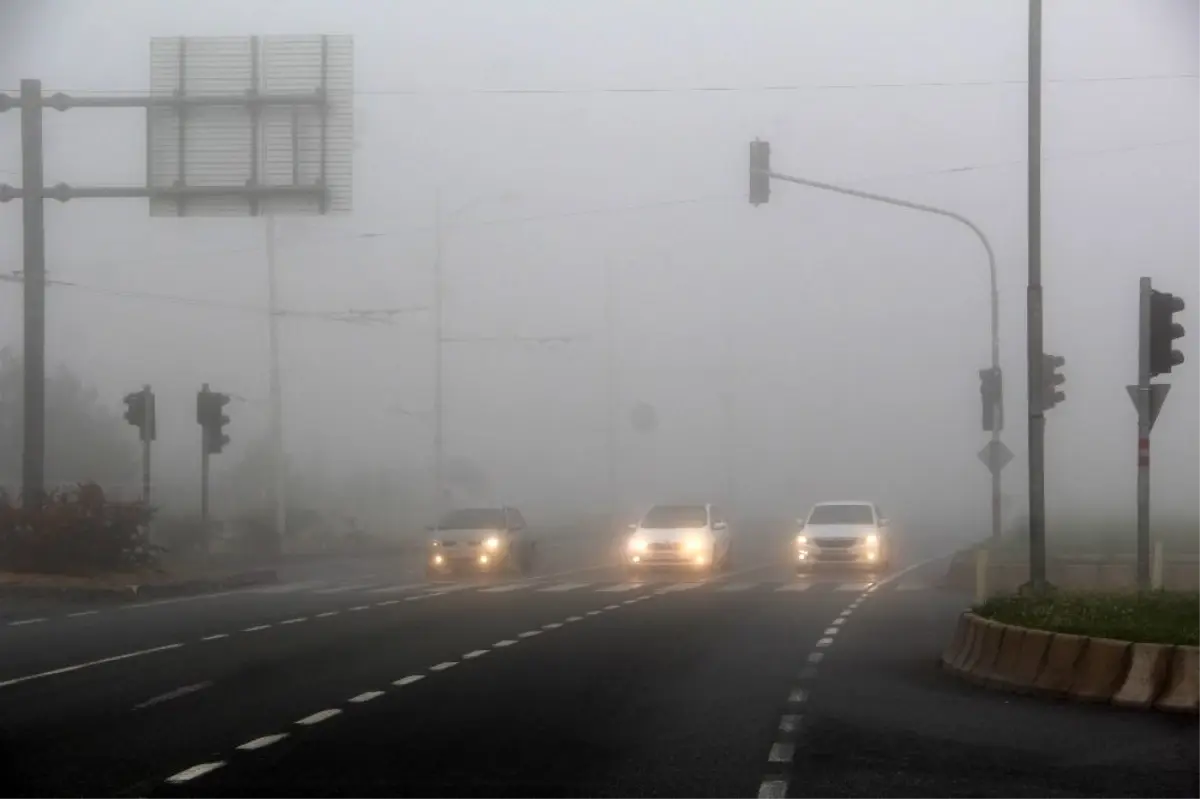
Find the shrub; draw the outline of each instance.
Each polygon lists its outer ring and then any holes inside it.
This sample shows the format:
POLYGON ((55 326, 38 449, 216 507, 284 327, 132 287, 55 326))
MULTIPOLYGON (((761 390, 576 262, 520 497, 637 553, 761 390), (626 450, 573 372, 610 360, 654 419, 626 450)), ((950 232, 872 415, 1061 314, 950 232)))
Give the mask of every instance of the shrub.
POLYGON ((29 507, 11 501, 7 495, 0 493, 0 567, 13 571, 81 575, 134 570, 154 565, 160 548, 150 543, 148 527, 154 510, 138 502, 109 502, 98 484, 82 484, 73 490, 48 492, 41 508, 29 507))

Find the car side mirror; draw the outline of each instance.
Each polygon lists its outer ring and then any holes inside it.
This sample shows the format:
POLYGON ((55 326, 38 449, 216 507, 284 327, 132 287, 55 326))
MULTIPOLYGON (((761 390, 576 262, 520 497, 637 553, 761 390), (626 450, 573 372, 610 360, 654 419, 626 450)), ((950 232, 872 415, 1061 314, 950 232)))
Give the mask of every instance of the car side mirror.
POLYGON ((712 526, 714 530, 726 530, 728 526, 727 523, 722 521, 723 522, 715 522, 712 526))
POLYGON ((631 531, 635 531, 638 529, 638 525, 635 523, 630 523, 627 528, 631 531))
POLYGON ((884 527, 888 526, 890 524, 890 520, 886 518, 879 518, 879 526, 884 527))

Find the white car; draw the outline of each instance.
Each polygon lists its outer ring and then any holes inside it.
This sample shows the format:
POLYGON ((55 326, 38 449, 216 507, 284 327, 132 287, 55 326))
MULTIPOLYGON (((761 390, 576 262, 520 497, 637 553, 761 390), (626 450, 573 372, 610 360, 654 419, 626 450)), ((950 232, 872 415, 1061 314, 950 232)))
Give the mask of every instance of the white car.
POLYGON ((796 571, 801 572, 819 565, 834 565, 864 567, 874 570, 885 570, 890 568, 893 549, 888 519, 884 517, 876 504, 868 501, 840 501, 819 503, 812 507, 806 519, 799 519, 796 541, 796 571))
POLYGON ((638 524, 633 525, 622 549, 624 562, 627 568, 636 572, 647 568, 672 567, 707 573, 730 567, 732 547, 730 526, 722 511, 711 503, 690 505, 659 505, 652 508, 638 524))
POLYGON ((427 528, 432 534, 426 571, 431 578, 466 572, 478 574, 507 572, 526 573, 531 568, 536 545, 519 510, 510 507, 458 509, 445 514, 438 523, 427 528))

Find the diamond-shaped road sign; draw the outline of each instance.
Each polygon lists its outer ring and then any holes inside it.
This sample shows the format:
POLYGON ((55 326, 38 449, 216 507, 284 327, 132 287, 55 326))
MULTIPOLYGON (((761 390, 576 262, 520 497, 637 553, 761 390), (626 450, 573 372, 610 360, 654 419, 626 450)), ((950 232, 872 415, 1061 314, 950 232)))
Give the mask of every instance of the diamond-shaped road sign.
POLYGON ((992 440, 980 450, 977 457, 994 473, 1000 471, 1012 460, 1013 454, 1002 441, 992 440))
MULTIPOLYGON (((1170 384, 1160 383, 1150 385, 1150 411, 1149 427, 1152 429, 1164 403, 1166 397, 1170 389, 1170 384)), ((1135 385, 1127 385, 1126 387, 1136 410, 1140 413, 1138 400, 1139 386, 1135 385)))

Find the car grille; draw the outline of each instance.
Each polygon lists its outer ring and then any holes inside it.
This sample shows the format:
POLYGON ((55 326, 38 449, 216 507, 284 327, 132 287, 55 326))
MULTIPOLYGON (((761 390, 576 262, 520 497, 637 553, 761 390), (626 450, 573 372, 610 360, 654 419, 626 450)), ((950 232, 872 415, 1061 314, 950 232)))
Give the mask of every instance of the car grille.
POLYGON ((816 539, 815 543, 823 549, 827 548, 840 549, 850 548, 857 543, 857 538, 830 538, 828 539, 816 539))
POLYGON ((664 552, 676 551, 680 548, 678 543, 672 542, 654 542, 649 545, 649 549, 653 551, 666 551, 664 552))
POLYGON ((835 561, 839 562, 846 561, 857 561, 857 556, 848 550, 823 550, 817 554, 817 560, 822 561, 835 561))

